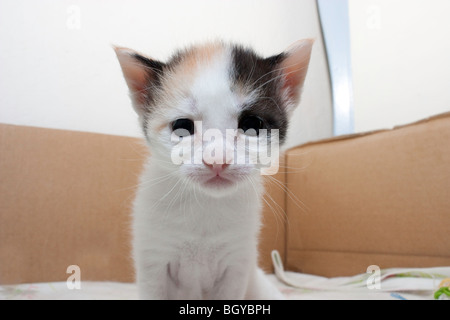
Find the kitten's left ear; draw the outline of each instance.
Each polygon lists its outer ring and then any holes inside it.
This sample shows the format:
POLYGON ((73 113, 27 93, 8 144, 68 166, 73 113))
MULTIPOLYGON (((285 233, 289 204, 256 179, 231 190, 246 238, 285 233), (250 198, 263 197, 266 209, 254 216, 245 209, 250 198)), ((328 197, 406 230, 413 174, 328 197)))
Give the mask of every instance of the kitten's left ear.
POLYGON ((146 57, 131 49, 113 46, 123 72, 124 77, 129 88, 134 109, 135 109, 139 116, 143 116, 144 113, 149 111, 149 104, 153 101, 154 95, 153 89, 158 81, 163 71, 164 64, 158 61, 146 57))
POLYGON ((313 39, 307 39, 303 40, 300 40, 291 45, 282 55, 284 56, 277 66, 277 69, 280 69, 283 79, 281 90, 283 95, 287 97, 290 103, 295 108, 300 101, 301 89, 302 89, 307 72, 309 64, 312 48, 314 41, 313 39))

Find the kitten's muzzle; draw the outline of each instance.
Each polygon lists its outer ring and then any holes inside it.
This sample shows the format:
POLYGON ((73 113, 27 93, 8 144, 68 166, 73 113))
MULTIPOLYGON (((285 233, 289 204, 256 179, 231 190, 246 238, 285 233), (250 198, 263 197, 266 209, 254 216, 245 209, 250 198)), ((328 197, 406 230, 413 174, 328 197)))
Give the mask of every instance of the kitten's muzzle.
POLYGON ((210 164, 204 161, 203 162, 215 175, 216 176, 220 176, 223 171, 230 165, 225 163, 222 164, 218 163, 214 163, 210 164))

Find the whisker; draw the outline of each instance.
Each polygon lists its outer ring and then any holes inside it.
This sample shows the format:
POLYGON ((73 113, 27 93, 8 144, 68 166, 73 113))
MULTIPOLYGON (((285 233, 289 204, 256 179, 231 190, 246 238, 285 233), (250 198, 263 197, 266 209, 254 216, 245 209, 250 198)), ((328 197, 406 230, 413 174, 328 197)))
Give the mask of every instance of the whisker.
POLYGON ((267 175, 268 179, 270 180, 277 186, 286 193, 296 206, 305 212, 309 212, 310 208, 293 193, 287 186, 280 181, 274 177, 267 175))

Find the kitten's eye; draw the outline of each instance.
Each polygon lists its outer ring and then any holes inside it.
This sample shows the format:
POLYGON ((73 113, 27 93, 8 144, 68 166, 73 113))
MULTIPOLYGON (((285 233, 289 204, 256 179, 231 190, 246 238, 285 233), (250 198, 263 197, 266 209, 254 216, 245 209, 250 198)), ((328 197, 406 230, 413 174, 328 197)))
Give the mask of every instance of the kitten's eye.
POLYGON ((245 134, 252 136, 258 136, 259 134, 259 130, 263 129, 267 129, 264 121, 260 118, 256 116, 250 115, 246 115, 239 120, 238 128, 243 130, 245 134))
POLYGON ((192 120, 188 119, 178 119, 172 123, 172 130, 177 136, 182 137, 189 136, 194 134, 194 123, 192 120))

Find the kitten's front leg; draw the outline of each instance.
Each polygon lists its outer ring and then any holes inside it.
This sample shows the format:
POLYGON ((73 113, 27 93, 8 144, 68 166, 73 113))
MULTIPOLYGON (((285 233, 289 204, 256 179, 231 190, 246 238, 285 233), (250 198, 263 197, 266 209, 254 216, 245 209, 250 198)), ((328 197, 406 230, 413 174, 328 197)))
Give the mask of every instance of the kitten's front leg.
POLYGON ((167 281, 168 283, 168 274, 163 266, 137 266, 137 282, 139 297, 139 299, 148 300, 167 300, 169 295, 168 294, 167 281))
POLYGON ((235 265, 235 267, 227 267, 222 276, 217 280, 211 293, 209 298, 213 300, 240 300, 244 299, 246 291, 249 276, 249 272, 241 267, 235 265))

